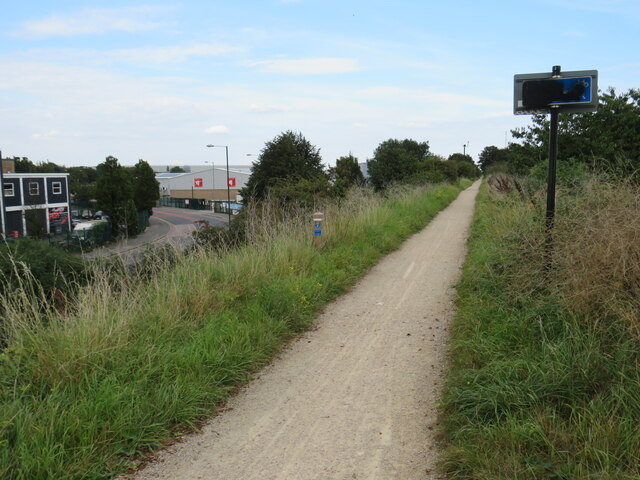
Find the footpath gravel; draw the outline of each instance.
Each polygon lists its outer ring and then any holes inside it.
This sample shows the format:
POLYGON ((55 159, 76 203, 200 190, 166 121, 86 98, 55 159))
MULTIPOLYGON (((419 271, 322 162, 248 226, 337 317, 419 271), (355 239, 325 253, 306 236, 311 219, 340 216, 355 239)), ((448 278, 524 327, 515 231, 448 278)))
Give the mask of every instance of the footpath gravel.
POLYGON ((201 431, 164 450, 140 472, 122 478, 136 480, 166 479, 267 480, 438 479, 435 469, 438 455, 435 431, 439 398, 446 366, 449 323, 453 315, 454 289, 466 251, 466 240, 479 185, 476 181, 423 230, 406 241, 400 249, 387 256, 350 291, 326 307, 312 330, 299 337, 230 402, 226 410, 209 421, 201 431))

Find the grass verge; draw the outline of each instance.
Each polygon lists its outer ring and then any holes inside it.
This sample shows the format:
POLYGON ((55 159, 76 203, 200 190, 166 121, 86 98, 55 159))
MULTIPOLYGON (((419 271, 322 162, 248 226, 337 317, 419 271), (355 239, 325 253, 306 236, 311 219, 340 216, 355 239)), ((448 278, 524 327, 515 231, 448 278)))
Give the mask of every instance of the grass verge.
POLYGON ((343 292, 383 256, 424 225, 458 195, 461 185, 399 190, 385 199, 362 192, 326 209, 325 244, 320 250, 311 247, 311 218, 291 219, 287 224, 267 225, 252 224, 255 230, 251 245, 222 254, 202 251, 157 265, 147 281, 96 273, 94 282, 81 290, 68 314, 62 315, 51 308, 43 319, 38 308, 29 308, 29 295, 1 299, 11 346, 0 354, 0 477, 19 480, 109 478, 126 469, 131 456, 160 446, 167 438, 211 415, 233 390, 272 358, 286 340, 309 326, 322 306, 343 292))
POLYGON ((545 241, 543 204, 516 194, 499 194, 482 185, 469 242, 469 253, 458 289, 458 313, 452 333, 451 366, 442 406, 442 431, 447 447, 442 467, 452 479, 640 479, 640 368, 640 344, 637 332, 640 301, 636 293, 640 285, 637 260, 640 247, 639 194, 637 188, 590 179, 573 191, 561 188, 554 240, 555 250, 550 267, 542 249, 545 241))

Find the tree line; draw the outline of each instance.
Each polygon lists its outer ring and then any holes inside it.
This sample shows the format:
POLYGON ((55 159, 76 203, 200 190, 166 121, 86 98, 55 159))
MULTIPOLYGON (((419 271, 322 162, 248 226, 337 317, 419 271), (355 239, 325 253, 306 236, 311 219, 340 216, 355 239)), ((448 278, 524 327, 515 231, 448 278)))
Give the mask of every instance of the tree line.
POLYGON ((411 139, 390 139, 383 142, 376 148, 372 158, 366 161, 368 179, 364 177, 358 158, 350 153, 337 159, 335 166, 327 169, 323 166, 319 148, 313 145, 299 132, 286 131, 266 143, 252 169, 251 175, 246 185, 240 192, 246 202, 264 200, 268 195, 286 203, 294 202, 308 204, 322 197, 343 196, 350 187, 370 184, 379 192, 396 183, 436 183, 456 180, 461 177, 476 178, 481 174, 470 155, 455 153, 446 159, 430 152, 428 142, 421 142, 411 139))

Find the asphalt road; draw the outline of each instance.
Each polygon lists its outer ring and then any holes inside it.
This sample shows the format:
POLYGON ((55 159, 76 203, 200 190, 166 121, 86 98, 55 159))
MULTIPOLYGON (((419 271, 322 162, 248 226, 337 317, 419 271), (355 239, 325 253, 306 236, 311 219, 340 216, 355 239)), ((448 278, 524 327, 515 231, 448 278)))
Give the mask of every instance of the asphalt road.
POLYGON ((153 207, 154 215, 158 218, 166 221, 174 225, 192 225, 194 222, 203 220, 208 222, 211 226, 227 226, 227 215, 216 213, 209 211, 204 211, 166 207, 153 207))
POLYGON ((192 243, 192 233, 196 228, 196 221, 206 220, 210 225, 223 227, 227 225, 228 215, 206 211, 200 211, 166 207, 154 207, 154 213, 150 220, 149 227, 141 234, 135 237, 121 240, 84 254, 86 258, 120 255, 127 262, 133 261, 136 257, 150 246, 171 243, 181 248, 186 247, 192 243))

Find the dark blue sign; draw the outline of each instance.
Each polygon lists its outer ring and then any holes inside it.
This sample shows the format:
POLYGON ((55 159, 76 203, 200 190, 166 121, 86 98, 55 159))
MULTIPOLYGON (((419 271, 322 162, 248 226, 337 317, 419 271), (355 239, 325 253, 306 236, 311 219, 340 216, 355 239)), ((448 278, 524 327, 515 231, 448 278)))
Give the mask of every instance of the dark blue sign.
POLYGON ((562 98, 559 100, 552 101, 553 104, 574 103, 587 103, 591 102, 591 77, 584 77, 580 78, 564 78, 556 80, 556 81, 561 83, 562 87, 562 98))
POLYGON ((525 108, 538 108, 550 105, 558 105, 588 103, 592 101, 592 77, 580 77, 578 78, 555 78, 549 79, 524 81, 522 94, 523 104, 525 108))
POLYGON ((316 221, 314 224, 314 227, 317 228, 321 228, 321 223, 320 221, 316 221))
POLYGON ((314 231, 314 236, 320 236, 322 235, 322 231, 321 229, 317 229, 315 230, 314 231))

